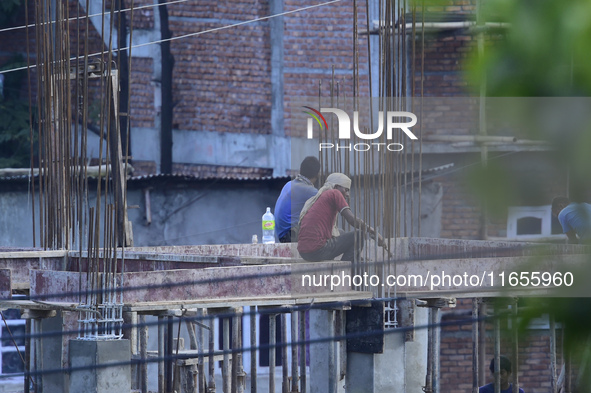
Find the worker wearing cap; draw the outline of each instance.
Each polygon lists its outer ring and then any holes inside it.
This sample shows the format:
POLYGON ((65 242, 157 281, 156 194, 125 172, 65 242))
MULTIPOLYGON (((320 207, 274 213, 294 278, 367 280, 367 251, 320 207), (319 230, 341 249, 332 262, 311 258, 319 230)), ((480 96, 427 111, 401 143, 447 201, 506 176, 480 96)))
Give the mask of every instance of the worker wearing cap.
POLYGON ((349 206, 348 201, 351 184, 351 179, 342 173, 333 173, 327 178, 325 183, 315 195, 307 201, 300 215, 298 246, 298 251, 304 260, 311 261, 331 260, 342 254, 341 260, 346 261, 358 260, 359 256, 364 244, 362 231, 366 230, 371 234, 378 237, 378 244, 383 245, 383 240, 380 235, 376 233, 374 229, 366 225, 362 220, 355 217, 349 206), (336 225, 338 213, 342 216, 345 220, 357 230, 341 234, 336 225))

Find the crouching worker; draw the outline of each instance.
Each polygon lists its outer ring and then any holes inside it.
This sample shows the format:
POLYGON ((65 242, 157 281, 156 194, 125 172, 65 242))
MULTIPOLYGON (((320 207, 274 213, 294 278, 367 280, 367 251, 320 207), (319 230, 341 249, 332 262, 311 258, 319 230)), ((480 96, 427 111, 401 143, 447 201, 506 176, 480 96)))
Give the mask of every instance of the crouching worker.
MULTIPOLYGON (((499 372, 500 376, 500 389, 501 393, 514 393, 513 386, 510 382, 512 371, 512 366, 510 360, 504 356, 500 356, 499 360, 500 364, 500 368, 499 372)), ((495 393, 495 388, 494 383, 490 383, 479 388, 479 393, 495 393)), ((492 358, 490 364, 489 368, 494 378, 495 365, 494 358, 492 358)), ((524 393, 523 389, 519 387, 519 393, 524 393)))
POLYGON ((349 195, 351 184, 351 179, 342 173, 333 173, 327 178, 325 183, 315 195, 306 202, 300 215, 298 244, 297 249, 304 260, 311 261, 332 260, 342 254, 342 261, 358 261, 364 244, 363 232, 367 231, 370 235, 377 236, 378 244, 383 245, 383 238, 361 220, 355 217, 348 204, 349 195), (338 213, 357 230, 341 234, 336 226, 338 213))

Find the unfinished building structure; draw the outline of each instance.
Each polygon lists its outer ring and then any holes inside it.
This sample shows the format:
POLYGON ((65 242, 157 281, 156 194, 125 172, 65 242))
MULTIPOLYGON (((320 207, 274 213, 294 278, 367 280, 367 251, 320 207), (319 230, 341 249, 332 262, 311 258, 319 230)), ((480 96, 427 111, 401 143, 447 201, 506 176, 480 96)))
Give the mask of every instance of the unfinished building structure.
MULTIPOLYGON (((23 355, 25 391, 253 391, 367 392, 472 390, 485 383, 487 358, 501 352, 500 319, 488 323, 483 298, 512 298, 495 308, 496 314, 517 313, 515 296, 552 295, 555 285, 506 292, 492 284, 518 270, 532 255, 541 255, 537 268, 555 277, 573 273, 588 251, 582 247, 551 246, 542 250, 518 243, 422 238, 430 211, 421 202, 429 168, 452 162, 464 164, 475 155, 486 163, 489 153, 524 152, 533 156, 548 148, 542 141, 519 140, 515 135, 482 135, 481 100, 430 98, 440 77, 448 95, 461 90, 458 59, 444 54, 465 52, 459 44, 485 29, 463 14, 460 20, 424 21, 433 14, 405 2, 338 5, 336 14, 329 4, 308 9, 298 2, 187 2, 180 7, 131 4, 90 10, 90 2, 30 1, 35 16, 37 93, 41 147, 38 154, 38 172, 30 174, 34 208, 33 246, 44 250, 6 250, 2 254, 2 308, 22 308, 27 319, 25 334, 19 338, 28 341, 23 355), (387 251, 369 242, 362 261, 350 266, 333 260, 314 265, 301 260, 291 245, 235 245, 133 248, 133 226, 129 224, 125 161, 133 147, 133 164, 155 166, 160 172, 173 172, 173 163, 196 171, 216 164, 249 176, 274 174, 281 177, 297 166, 300 157, 318 153, 325 174, 342 170, 356 179, 352 209, 389 239, 387 251), (206 50, 183 47, 182 38, 204 45, 209 41, 195 25, 219 29, 235 12, 251 16, 250 34, 237 35, 224 27, 224 42, 241 47, 224 78, 212 73, 206 50), (369 110, 366 129, 355 132, 348 145, 354 147, 337 150, 339 118, 331 117, 329 131, 310 126, 300 107, 315 104, 319 111, 337 106, 358 113, 369 110), (385 119, 374 110, 416 115, 415 141, 400 126, 393 135, 382 135, 394 149, 365 149, 367 137, 385 119), (471 343, 442 348, 440 308, 469 307, 468 322, 454 325, 471 332, 471 343), (139 17, 141 38, 159 29, 158 58, 121 29, 120 11, 139 17), (423 278, 425 281, 335 284, 333 278, 357 274, 385 282, 389 276, 423 278), (87 126, 94 98, 99 133, 97 157, 88 157, 87 126), (140 76, 131 79, 131 93, 118 95, 124 68, 139 69, 140 76), (460 357, 472 378, 460 381, 447 377, 463 371, 448 366, 460 357), (95 38, 96 52, 71 32, 74 24, 95 38), (88 161, 98 157, 97 180, 89 181, 88 161), (487 326, 494 325, 494 351, 486 348, 487 326), (170 80, 170 52, 176 54, 176 81, 170 80), (185 324, 190 349, 182 349, 179 331, 185 324), (345 66, 327 69, 322 62, 328 57, 345 66), (322 73, 324 83, 305 84, 311 75, 322 73), (331 14, 330 25, 311 29, 325 15, 331 14), (302 26, 297 13, 316 13, 302 26), (148 332, 157 332, 156 348, 148 344, 148 332), (26 293, 28 300, 10 300, 11 294, 26 293), (133 140, 159 141, 157 149, 133 140), (316 286, 314 279, 331 275, 330 281, 316 286), (150 100, 162 90, 160 107, 150 100), (176 84, 178 99, 166 94, 176 84), (336 146, 319 152, 319 142, 336 146), (131 143, 120 137, 128 126, 131 143), (433 277, 451 278, 434 286, 433 277), (100 23, 83 15, 95 13, 100 23)), ((451 238, 484 238, 503 232, 490 223, 485 208, 466 203, 466 196, 443 178, 444 194, 433 193, 445 202, 440 212, 440 236, 451 238)), ((558 385, 557 363, 563 358, 553 323, 549 323, 548 349, 542 365, 550 370, 527 381, 530 392, 558 385)), ((512 356, 518 378, 530 364, 520 355, 519 334, 512 330, 511 346, 502 347, 512 356)), ((477 8, 469 1, 459 7, 469 13, 477 8)), ((214 39, 220 57, 225 47, 214 39)))

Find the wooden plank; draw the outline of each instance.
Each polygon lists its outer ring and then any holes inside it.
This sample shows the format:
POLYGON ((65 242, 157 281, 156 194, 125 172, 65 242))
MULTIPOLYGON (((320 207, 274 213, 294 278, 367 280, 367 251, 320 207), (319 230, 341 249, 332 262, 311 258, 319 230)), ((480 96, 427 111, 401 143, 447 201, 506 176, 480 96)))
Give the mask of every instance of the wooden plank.
MULTIPOLYGON (((216 256, 210 256, 186 254, 169 254, 145 252, 135 252, 125 251, 123 254, 119 249, 116 253, 117 258, 120 259, 124 257, 127 260, 163 261, 170 262, 189 262, 193 263, 216 264, 220 264, 220 257, 216 256)), ((75 258, 88 258, 88 252, 86 251, 81 252, 77 251, 71 251, 68 255, 75 258)), ((99 258, 103 257, 104 253, 104 250, 99 250, 99 258)))
POLYGON ((68 255, 68 251, 62 250, 55 250, 43 251, 25 251, 3 252, 0 251, 0 259, 20 259, 43 258, 54 258, 65 257, 68 255))
MULTIPOLYGON (((282 257, 267 257, 245 256, 239 256, 240 263, 244 265, 258 265, 281 264, 304 263, 308 263, 310 262, 305 260, 300 258, 282 257)), ((334 262, 333 260, 328 262, 334 262)))
POLYGON ((27 300, 2 300, 0 303, 0 310, 11 309, 22 309, 43 310, 47 310, 68 309, 77 307, 79 303, 59 302, 39 302, 27 300))
POLYGON ((354 291, 343 292, 321 293, 312 295, 300 296, 294 296, 252 297, 205 299, 200 299, 188 300, 181 302, 174 301, 166 302, 150 302, 127 304, 123 307, 124 311, 135 311, 145 313, 156 312, 179 308, 189 309, 208 308, 233 308, 243 306, 285 306, 314 303, 324 303, 371 299, 374 295, 370 292, 354 291))

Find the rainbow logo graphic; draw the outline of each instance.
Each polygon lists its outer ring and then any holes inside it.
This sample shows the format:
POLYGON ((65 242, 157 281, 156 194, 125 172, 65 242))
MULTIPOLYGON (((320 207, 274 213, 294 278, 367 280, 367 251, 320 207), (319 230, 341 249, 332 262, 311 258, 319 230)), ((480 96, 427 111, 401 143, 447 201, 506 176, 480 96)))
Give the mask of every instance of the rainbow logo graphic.
MULTIPOLYGON (((305 113, 311 116, 316 120, 320 127, 321 131, 328 128, 327 122, 323 115, 317 110, 311 107, 307 106, 302 107, 308 109, 312 112, 306 111, 302 111, 305 113), (321 118, 322 122, 320 120, 321 118)), ((312 119, 308 119, 308 125, 307 129, 308 135, 308 139, 312 139, 312 119)))

